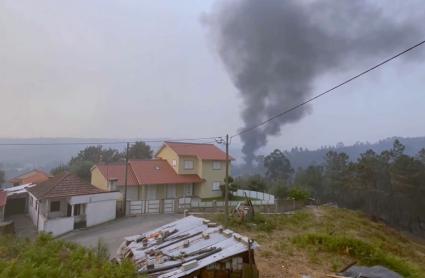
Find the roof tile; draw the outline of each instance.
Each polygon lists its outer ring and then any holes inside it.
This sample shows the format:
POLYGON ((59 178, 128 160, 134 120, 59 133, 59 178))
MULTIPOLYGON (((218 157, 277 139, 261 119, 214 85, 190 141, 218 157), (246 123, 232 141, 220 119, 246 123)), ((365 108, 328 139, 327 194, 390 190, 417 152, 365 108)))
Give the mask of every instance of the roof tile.
POLYGON ((109 192, 100 189, 88 183, 83 181, 75 175, 70 173, 65 173, 54 177, 46 181, 28 189, 28 191, 34 195, 37 199, 54 198, 65 197, 70 196, 85 195, 101 193, 109 192))
MULTIPOLYGON (((183 156, 195 156, 202 160, 226 160, 226 153, 213 144, 197 143, 193 143, 171 142, 165 142, 165 145, 169 147, 175 151, 178 155, 183 156)), ((230 155, 229 158, 230 160, 234 160, 230 155)))

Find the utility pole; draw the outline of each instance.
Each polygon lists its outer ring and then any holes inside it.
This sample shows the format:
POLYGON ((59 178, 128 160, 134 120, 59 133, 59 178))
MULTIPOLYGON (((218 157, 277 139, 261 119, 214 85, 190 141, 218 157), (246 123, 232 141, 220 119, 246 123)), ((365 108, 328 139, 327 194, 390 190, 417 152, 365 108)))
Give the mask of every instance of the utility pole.
POLYGON ((229 213, 229 208, 228 204, 229 198, 229 136, 230 135, 226 134, 226 149, 225 174, 225 217, 226 224, 228 223, 229 213))
POLYGON ((123 215, 126 216, 127 199, 127 195, 128 177, 128 169, 129 151, 129 147, 130 143, 128 142, 127 141, 126 149, 125 166, 125 175, 124 192, 124 196, 123 211, 123 215))

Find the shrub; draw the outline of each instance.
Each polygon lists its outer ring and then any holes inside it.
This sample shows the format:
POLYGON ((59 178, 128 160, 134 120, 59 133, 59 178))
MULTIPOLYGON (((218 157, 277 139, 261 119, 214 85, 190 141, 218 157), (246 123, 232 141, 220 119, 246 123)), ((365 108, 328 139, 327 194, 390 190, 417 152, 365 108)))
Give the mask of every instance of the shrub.
POLYGON ((295 200, 306 200, 310 197, 310 193, 302 188, 298 187, 294 187, 290 189, 288 195, 289 197, 294 199, 295 200))
POLYGON ((383 251, 378 247, 364 241, 346 236, 338 236, 325 234, 315 233, 314 234, 310 233, 297 236, 293 238, 292 242, 300 247, 305 247, 312 246, 318 249, 318 251, 323 251, 336 253, 350 256, 358 260, 360 264, 371 265, 383 265, 399 273, 405 277, 419 277, 419 270, 417 266, 407 262, 399 257, 383 251))
POLYGON ((48 235, 42 234, 33 241, 18 239, 11 237, 0 237, 0 277, 59 277, 63 278, 68 277, 137 277, 136 271, 132 263, 126 262, 120 265, 113 264, 98 253, 80 246, 76 244, 54 239, 48 235))

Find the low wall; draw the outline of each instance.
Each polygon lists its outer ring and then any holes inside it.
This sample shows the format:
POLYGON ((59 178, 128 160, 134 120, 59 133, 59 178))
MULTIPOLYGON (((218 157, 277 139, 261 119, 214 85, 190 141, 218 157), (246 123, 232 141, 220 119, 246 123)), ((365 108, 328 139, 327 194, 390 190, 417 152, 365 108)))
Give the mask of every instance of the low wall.
POLYGON ((68 232, 73 230, 74 226, 74 217, 61 217, 63 218, 46 219, 48 220, 42 222, 44 222, 44 232, 50 233, 54 236, 57 236, 68 232))
MULTIPOLYGON (((295 210, 301 208, 305 206, 305 201, 286 200, 288 199, 280 200, 275 199, 274 201, 256 200, 252 201, 255 210, 259 212, 274 213, 278 213, 290 211, 295 210)), ((190 211, 197 212, 223 212, 225 208, 224 207, 224 201, 214 201, 208 202, 194 201, 188 202, 184 200, 180 199, 179 201, 178 212, 183 213, 186 209, 190 211)), ((231 210, 238 205, 240 201, 229 201, 229 206, 231 210)))

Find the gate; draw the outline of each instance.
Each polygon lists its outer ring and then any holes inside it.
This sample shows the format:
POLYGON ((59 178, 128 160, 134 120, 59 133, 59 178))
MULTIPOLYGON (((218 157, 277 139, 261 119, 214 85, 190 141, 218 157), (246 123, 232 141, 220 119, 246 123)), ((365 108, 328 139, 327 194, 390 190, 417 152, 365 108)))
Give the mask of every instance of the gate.
POLYGON ((128 204, 128 214, 131 215, 149 214, 170 213, 175 213, 176 211, 176 204, 177 200, 175 199, 165 199, 163 200, 151 200, 129 201, 128 204))
POLYGON ((143 214, 145 213, 145 201, 130 201, 129 212, 130 215, 134 215, 143 214))
POLYGON ((176 200, 174 199, 165 199, 163 205, 163 209, 164 207, 163 212, 166 213, 174 213, 175 211, 175 206, 176 200))
POLYGON ((146 213, 151 214, 155 214, 160 213, 160 200, 147 200, 146 203, 146 213))

